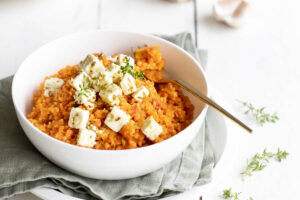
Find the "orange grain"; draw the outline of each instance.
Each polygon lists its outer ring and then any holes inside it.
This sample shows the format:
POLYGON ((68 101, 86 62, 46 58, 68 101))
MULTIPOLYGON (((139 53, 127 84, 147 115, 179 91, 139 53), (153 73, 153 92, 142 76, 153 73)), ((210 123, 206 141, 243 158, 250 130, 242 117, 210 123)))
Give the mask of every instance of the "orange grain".
MULTIPOLYGON (((104 103, 98 95, 96 101, 94 109, 90 111, 89 121, 98 128, 104 128, 103 133, 98 135, 96 139, 95 149, 104 149, 111 150, 135 148, 146 146, 155 143, 160 142, 173 136, 185 128, 192 122, 193 112, 194 108, 190 101, 180 90, 177 86, 170 83, 166 84, 155 85, 152 81, 144 79, 144 80, 137 79, 136 82, 137 87, 144 85, 149 90, 150 94, 143 102, 138 102, 129 95, 121 97, 119 107, 130 115, 132 120, 117 133, 105 126, 104 121, 106 116, 109 112, 109 106, 104 103), (156 121, 163 126, 163 132, 153 142, 147 139, 140 129, 141 123, 149 116, 153 116, 156 121)), ((68 121, 71 108, 77 106, 74 100, 74 95, 75 91, 69 83, 69 80, 77 76, 78 70, 76 66, 67 66, 51 77, 57 77, 63 79, 66 83, 59 89, 58 93, 50 97, 45 97, 43 89, 44 81, 40 86, 38 91, 34 96, 34 105, 31 112, 27 117, 36 127, 48 135, 64 142, 76 145, 78 130, 68 127, 68 121)), ((159 71, 163 69, 165 62, 158 47, 146 47, 135 51, 136 70, 140 70, 144 72, 159 71)), ((109 65, 109 61, 105 60, 105 66, 109 65)), ((84 110, 84 106, 80 105, 84 110)))

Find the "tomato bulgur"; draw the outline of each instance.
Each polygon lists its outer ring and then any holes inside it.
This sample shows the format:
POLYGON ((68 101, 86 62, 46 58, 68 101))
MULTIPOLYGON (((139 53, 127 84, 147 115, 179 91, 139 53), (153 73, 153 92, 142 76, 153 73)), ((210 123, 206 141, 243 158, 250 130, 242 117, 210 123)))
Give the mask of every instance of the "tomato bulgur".
MULTIPOLYGON (((115 132, 105 125, 104 121, 107 115, 110 111, 109 105, 102 100, 97 93, 95 104, 93 109, 89 110, 89 122, 99 129, 103 130, 102 134, 97 134, 96 140, 93 148, 98 149, 114 150, 136 148, 141 147, 160 142, 173 136, 184 129, 192 122, 193 114, 193 106, 188 98, 180 90, 176 85, 170 83, 166 84, 157 84, 145 78, 141 80, 137 78, 135 82, 136 87, 145 86, 149 91, 149 96, 140 102, 135 99, 130 95, 123 95, 120 99, 119 108, 126 112, 132 119, 119 132, 115 132), (151 115, 163 128, 162 133, 153 141, 149 140, 143 133, 140 128, 144 120, 151 115)), ((50 136, 67 143, 77 145, 78 129, 72 128, 68 126, 69 115, 72 107, 78 107, 87 110, 86 106, 75 104, 74 95, 76 91, 70 84, 70 80, 79 74, 78 66, 67 66, 51 77, 61 78, 65 83, 58 91, 55 95, 48 97, 44 96, 44 82, 39 86, 39 90, 34 95, 34 105, 31 113, 26 116, 34 126, 50 136)), ((145 73, 155 72, 155 76, 160 76, 159 73, 166 64, 158 47, 145 47, 135 51, 135 70, 139 70, 145 73)), ((108 67, 111 63, 104 57, 104 66, 108 67)))

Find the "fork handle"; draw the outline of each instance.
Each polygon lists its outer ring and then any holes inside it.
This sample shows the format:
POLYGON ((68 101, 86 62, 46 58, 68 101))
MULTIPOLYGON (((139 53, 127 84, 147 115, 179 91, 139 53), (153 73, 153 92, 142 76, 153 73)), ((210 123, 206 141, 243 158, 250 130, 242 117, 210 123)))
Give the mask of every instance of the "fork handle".
POLYGON ((250 133, 252 133, 252 129, 250 128, 245 124, 227 111, 211 99, 188 84, 183 81, 179 80, 172 80, 171 82, 183 88, 205 103, 214 108, 230 119, 235 122, 243 128, 250 133))

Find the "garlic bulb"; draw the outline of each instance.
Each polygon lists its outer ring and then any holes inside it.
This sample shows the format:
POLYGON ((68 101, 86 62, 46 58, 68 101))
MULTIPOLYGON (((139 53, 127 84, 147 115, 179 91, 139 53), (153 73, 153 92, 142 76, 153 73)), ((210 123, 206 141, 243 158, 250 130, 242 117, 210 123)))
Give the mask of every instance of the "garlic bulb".
POLYGON ((185 2, 192 1, 190 0, 168 0, 168 1, 176 3, 185 2))
POLYGON ((217 21, 220 21, 232 27, 236 27, 240 25, 242 21, 245 17, 246 12, 249 8, 249 4, 244 0, 220 0, 220 1, 216 3, 213 7, 213 11, 214 17, 217 21))

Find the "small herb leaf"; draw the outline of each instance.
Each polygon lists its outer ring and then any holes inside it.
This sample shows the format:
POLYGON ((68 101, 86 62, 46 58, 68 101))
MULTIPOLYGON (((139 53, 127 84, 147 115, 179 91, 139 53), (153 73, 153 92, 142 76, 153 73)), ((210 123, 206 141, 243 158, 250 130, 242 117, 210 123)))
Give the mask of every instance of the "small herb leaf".
POLYGON ((81 89, 78 95, 80 97, 82 95, 83 95, 87 97, 88 97, 87 93, 89 93, 88 86, 89 88, 89 84, 87 81, 86 83, 82 84, 79 85, 80 89, 81 89))
POLYGON ((129 59, 126 55, 125 60, 126 60, 126 64, 125 66, 121 66, 121 68, 120 68, 122 73, 124 74, 128 73, 134 77, 135 78, 136 78, 144 79, 144 73, 139 71, 138 73, 138 71, 134 71, 133 68, 133 66, 129 64, 129 59))
POLYGON ((233 193, 230 187, 229 189, 223 190, 223 194, 222 197, 223 199, 234 200, 239 200, 239 195, 242 193, 236 193, 238 192, 233 193))
MULTIPOLYGON (((224 199, 229 200, 240 200, 239 197, 241 193, 242 192, 236 193, 238 192, 232 192, 231 188, 225 190, 223 190, 223 193, 221 197, 224 199)), ((253 198, 251 197, 249 197, 249 200, 253 200, 253 198)))

